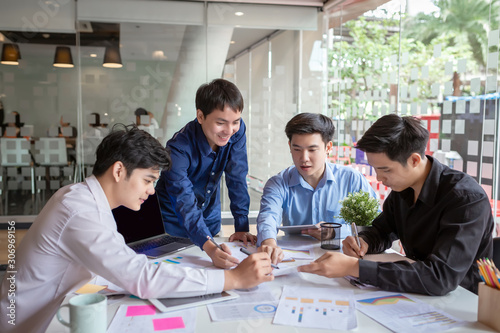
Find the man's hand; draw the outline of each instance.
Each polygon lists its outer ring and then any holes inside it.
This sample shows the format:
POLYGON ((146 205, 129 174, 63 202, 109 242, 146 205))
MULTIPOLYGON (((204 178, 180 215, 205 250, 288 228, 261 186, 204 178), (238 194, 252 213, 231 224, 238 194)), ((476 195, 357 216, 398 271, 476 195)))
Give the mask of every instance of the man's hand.
POLYGON ((299 266, 298 269, 299 272, 304 272, 311 273, 323 276, 330 278, 339 277, 350 275, 355 277, 359 277, 359 266, 357 258, 350 257, 338 252, 328 252, 313 262, 307 265, 299 266))
POLYGON ((343 253, 349 256, 355 257, 357 258, 361 258, 365 255, 368 250, 368 245, 364 239, 360 237, 359 238, 361 248, 358 247, 355 237, 349 236, 344 239, 342 243, 343 245, 342 250, 343 248, 343 253))
POLYGON ((318 240, 321 240, 321 222, 317 224, 318 228, 314 228, 310 229, 302 230, 301 233, 302 234, 308 235, 313 237, 318 240))
POLYGON ((283 260, 284 256, 282 249, 278 247, 275 239, 270 238, 263 241, 262 241, 261 245, 258 249, 258 252, 263 252, 267 253, 270 257, 273 264, 277 264, 283 260))
POLYGON ((235 266, 240 263, 238 259, 231 256, 231 252, 229 248, 225 243, 221 245, 222 250, 220 249, 208 239, 203 245, 203 249, 211 259, 215 266, 221 268, 227 269, 235 266))
POLYGON ((263 282, 272 281, 275 277, 270 273, 272 272, 271 261, 267 253, 259 252, 261 253, 254 253, 241 262, 237 267, 231 270, 227 270, 223 273, 225 274, 224 290, 247 288, 251 288, 263 282))
POLYGON ((229 237, 229 242, 237 241, 241 241, 244 242, 245 247, 249 241, 252 245, 255 245, 257 241, 257 237, 248 232, 236 232, 229 237))

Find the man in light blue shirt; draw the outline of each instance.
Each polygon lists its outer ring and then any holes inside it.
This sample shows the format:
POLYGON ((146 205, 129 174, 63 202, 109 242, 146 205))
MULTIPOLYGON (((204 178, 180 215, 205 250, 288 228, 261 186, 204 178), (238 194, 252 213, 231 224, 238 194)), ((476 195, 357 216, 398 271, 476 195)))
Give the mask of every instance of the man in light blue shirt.
MULTIPOLYGON (((289 145, 294 165, 282 171, 268 180, 265 186, 259 214, 257 220, 258 240, 259 250, 268 253, 275 264, 283 259, 283 254, 276 241, 277 229, 280 225, 299 225, 316 224, 322 221, 332 221, 340 214, 341 202, 350 192, 366 191, 378 199, 377 195, 364 176, 353 168, 330 163, 325 160, 331 150, 333 145, 332 141, 335 129, 333 122, 330 118, 320 114, 306 113, 301 113, 292 118, 286 125, 285 132, 289 140, 289 145)), ((319 234, 317 229, 310 229, 302 232, 318 238, 319 234)))

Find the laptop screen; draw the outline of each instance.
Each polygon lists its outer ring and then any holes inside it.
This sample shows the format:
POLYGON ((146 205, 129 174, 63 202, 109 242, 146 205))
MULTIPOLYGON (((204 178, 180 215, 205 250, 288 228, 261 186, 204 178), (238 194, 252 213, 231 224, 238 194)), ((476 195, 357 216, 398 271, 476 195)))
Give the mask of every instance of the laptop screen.
POLYGON ((112 210, 117 226, 117 230, 122 234, 127 244, 137 241, 164 234, 165 231, 157 196, 153 194, 141 205, 141 209, 137 212, 123 206, 118 207, 112 210))

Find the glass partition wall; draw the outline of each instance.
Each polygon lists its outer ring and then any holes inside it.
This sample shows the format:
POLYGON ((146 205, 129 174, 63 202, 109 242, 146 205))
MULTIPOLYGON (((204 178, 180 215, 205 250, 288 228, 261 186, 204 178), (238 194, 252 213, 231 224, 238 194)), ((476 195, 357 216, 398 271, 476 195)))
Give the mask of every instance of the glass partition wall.
MULTIPOLYGON (((317 1, 311 1, 312 5, 293 6, 221 3, 196 1, 52 1, 35 4, 22 1, 0 16, 0 46, 5 49, 12 46, 18 53, 16 64, 0 64, 0 99, 3 105, 0 188, 1 196, 0 217, 35 216, 55 191, 66 184, 79 181, 91 174, 96 147, 114 125, 135 123, 159 139, 163 144, 188 122, 195 118, 194 94, 200 85, 215 78, 224 77, 237 83, 245 97, 244 121, 254 125, 248 127, 250 169, 255 169, 255 175, 248 174, 253 209, 257 210, 263 181, 281 167, 275 162, 273 145, 266 143, 265 156, 261 147, 252 144, 251 137, 264 137, 268 128, 273 132, 265 139, 280 142, 280 147, 287 143, 281 128, 289 116, 297 112, 298 77, 288 71, 297 68, 302 30, 319 31, 317 1), (231 66, 237 56, 245 53, 249 64, 263 79, 249 78, 240 85, 235 77, 243 78, 244 67, 231 66), (275 53, 275 68, 271 70, 268 41, 276 34, 275 53), (287 85, 286 90, 275 93, 274 86, 287 85), (271 125, 280 113, 280 123, 271 125), (294 67, 287 67, 284 61, 293 62, 294 67), (286 45, 291 41, 295 44, 288 50, 286 45), (254 179, 259 185, 253 190, 254 179)), ((229 210, 228 200, 223 193, 223 208, 229 210)))

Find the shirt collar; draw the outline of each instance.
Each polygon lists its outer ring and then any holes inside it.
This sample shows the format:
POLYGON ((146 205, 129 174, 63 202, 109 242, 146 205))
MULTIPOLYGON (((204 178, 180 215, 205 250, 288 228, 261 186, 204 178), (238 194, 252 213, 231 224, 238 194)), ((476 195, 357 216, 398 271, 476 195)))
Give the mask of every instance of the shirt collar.
POLYGON ((429 173, 423 185, 418 199, 427 205, 432 205, 435 199, 439 184, 439 179, 442 172, 445 166, 430 156, 426 155, 428 160, 432 165, 429 173))
MULTIPOLYGON (((288 186, 291 187, 299 185, 303 186, 301 187, 312 189, 312 188, 303 178, 300 174, 295 166, 294 165, 291 171, 291 177, 288 186)), ((318 187, 320 187, 326 183, 328 181, 335 181, 335 176, 334 178, 333 172, 330 166, 328 165, 331 163, 325 161, 325 171, 322 178, 321 179, 318 184, 318 187)))
POLYGON ((198 145, 201 153, 205 156, 209 156, 211 153, 215 153, 209 143, 204 133, 200 123, 198 121, 196 117, 194 121, 195 131, 195 138, 198 145))
POLYGON ((85 181, 91 192, 95 198, 97 205, 101 208, 108 211, 112 211, 107 198, 101 186, 101 185, 97 179, 94 175, 90 175, 92 176, 86 178, 85 181))

